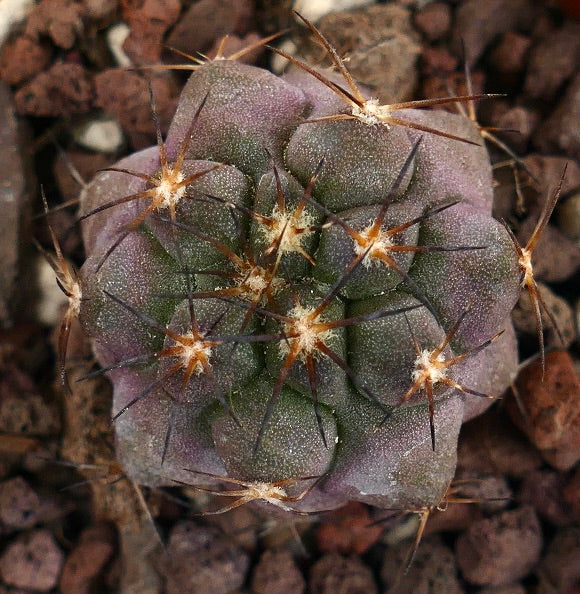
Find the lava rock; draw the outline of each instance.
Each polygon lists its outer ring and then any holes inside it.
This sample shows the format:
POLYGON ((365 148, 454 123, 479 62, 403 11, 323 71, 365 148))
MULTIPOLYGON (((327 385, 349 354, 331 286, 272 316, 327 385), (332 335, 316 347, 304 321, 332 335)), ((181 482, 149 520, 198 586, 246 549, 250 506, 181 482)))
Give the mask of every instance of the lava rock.
POLYGON ((271 550, 267 550, 260 558, 254 570, 252 581, 252 592, 255 594, 302 594, 305 589, 305 581, 294 560, 290 551, 286 550, 275 551, 271 550))
POLYGON ((8 585, 43 592, 49 591, 57 585, 59 576, 64 560, 64 555, 49 531, 42 529, 20 535, 5 548, 0 557, 0 573, 4 582, 8 585))
POLYGON ((580 159, 580 75, 577 75, 571 83, 563 97, 550 116, 538 129, 534 137, 534 144, 544 152, 549 152, 553 151, 564 152, 577 160, 580 159))
MULTIPOLYGON (((542 307, 541 312, 545 343, 548 347, 567 348, 576 340, 576 334, 573 310, 565 299, 558 296, 542 283, 537 283, 539 292, 548 310, 555 320, 559 333, 554 327, 550 318, 542 307), (560 334, 564 342, 560 341, 560 334)), ((516 330, 526 334, 535 336, 537 331, 535 316, 528 291, 523 291, 518 303, 511 314, 516 330)))
POLYGON ((492 50, 490 58, 491 62, 496 70, 503 74, 517 74, 523 71, 526 64, 527 55, 532 43, 531 39, 527 36, 514 31, 507 31, 502 37, 497 46, 492 50))
POLYGON ((40 436, 47 436, 57 434, 60 428, 60 421, 58 413, 55 407, 48 404, 38 392, 37 387, 29 376, 14 365, 0 377, 0 431, 7 433, 22 434, 40 436))
POLYGON ((358 557, 344 557, 336 553, 331 553, 325 555, 311 567, 309 585, 309 591, 313 594, 335 594, 339 592, 347 592, 351 594, 376 594, 378 590, 371 571, 358 557))
POLYGON ((580 553, 580 529, 576 526, 570 526, 559 530, 550 544, 538 570, 538 574, 540 578, 540 592, 548 594, 570 593, 575 592, 580 580, 580 567, 578 560, 580 553))
POLYGON ((356 554, 360 555, 367 551, 379 538, 383 530, 380 525, 372 525, 372 519, 366 506, 356 502, 352 502, 330 514, 318 528, 316 534, 316 540, 321 551, 327 553, 356 554))
POLYGON ((226 3, 214 0, 200 0, 190 6, 173 29, 167 40, 167 45, 193 56, 197 52, 206 52, 215 40, 229 34, 245 35, 248 31, 252 17, 253 8, 251 0, 237 0, 226 3))
MULTIPOLYGON (((97 97, 95 103, 115 118, 128 136, 133 147, 137 149, 147 146, 154 142, 155 134, 149 98, 149 87, 146 79, 135 72, 128 71, 120 68, 103 70, 95 78, 95 84, 97 97)), ((155 76, 150 81, 162 130, 165 133, 176 106, 175 90, 171 79, 164 76, 155 76)))
POLYGON ((47 67, 50 62, 52 52, 48 45, 25 35, 21 35, 6 43, 2 48, 2 52, 0 58, 0 78, 10 85, 18 85, 23 83, 30 79, 47 67))
MULTIPOLYGON (((63 201, 71 200, 77 197, 82 188, 79 185, 79 181, 73 177, 72 168, 74 168, 79 175, 81 180, 88 180, 100 169, 104 169, 112 164, 111 157, 100 153, 96 154, 82 151, 67 151, 58 155, 53 166, 53 173, 63 201)), ((58 231, 58 220, 57 211, 51 217, 52 225, 56 230, 57 236, 63 237, 58 231), (55 225, 55 218, 57 222, 55 225)), ((62 230, 72 228, 72 220, 65 225, 62 230)), ((70 253, 70 250, 64 248, 66 253, 70 253)), ((66 237, 63 242, 66 246, 66 237)))
POLYGON ((3 531, 10 530, 21 530, 31 528, 38 522, 40 507, 40 499, 38 495, 22 477, 16 477, 0 483, 0 527, 3 531))
POLYGON ((531 50, 529 59, 524 87, 525 94, 531 98, 541 98, 548 101, 552 100, 565 81, 576 72, 580 55, 580 24, 569 22, 563 27, 547 36, 531 50))
POLYGON ((429 47, 424 47, 422 51, 422 71, 427 75, 431 74, 435 76, 442 73, 451 73, 457 68, 459 61, 456 56, 451 53, 447 48, 438 46, 431 46, 429 47))
POLYGON ((451 22, 451 10, 450 5, 442 2, 436 2, 429 4, 414 15, 414 22, 416 26, 425 36, 430 41, 435 41, 444 37, 449 33, 451 22))
POLYGON ((498 586, 507 585, 527 575, 539 560, 542 544, 541 528, 534 509, 529 505, 510 511, 506 511, 492 518, 482 520, 474 524, 464 533, 459 536, 456 545, 457 562, 465 578, 472 584, 498 586))
POLYGON ((527 148, 528 142, 538 123, 539 117, 535 111, 522 106, 518 106, 507 109, 496 118, 490 117, 490 125, 495 126, 503 130, 501 136, 507 143, 512 150, 521 153, 525 152, 527 148))
POLYGON ((510 477, 523 478, 528 473, 542 465, 542 460, 539 454, 520 432, 513 426, 503 411, 495 409, 468 423, 464 426, 460 435, 458 450, 458 473, 476 473, 481 475, 492 474, 504 474, 510 477))
POLYGON ((470 67, 474 65, 490 43, 497 37, 506 32, 514 29, 526 19, 530 17, 532 12, 528 0, 489 0, 483 3, 478 0, 466 0, 460 4, 455 13, 455 19, 453 35, 454 46, 457 54, 461 55, 461 47, 465 47, 465 60, 470 67))
POLYGON ((89 594, 94 580, 101 572, 114 553, 115 547, 114 543, 115 533, 111 526, 104 524, 88 527, 82 532, 78 543, 70 552, 65 562, 60 579, 60 591, 67 594, 89 594))
POLYGON ((228 538, 224 537, 217 528, 207 527, 188 521, 177 524, 172 530, 167 548, 167 555, 162 564, 161 570, 166 579, 166 590, 168 594, 181 594, 185 592, 194 592, 201 594, 219 594, 239 588, 244 583, 249 564, 249 557, 228 538))
POLYGON ((107 20, 112 18, 118 7, 118 0, 82 0, 83 6, 83 13, 87 19, 96 20, 107 20))
POLYGON ((73 113, 83 113, 88 112, 92 104, 94 93, 92 76, 82 65, 73 63, 56 63, 46 71, 40 73, 16 92, 15 99, 17 110, 20 115, 28 115, 38 117, 47 117, 68 116, 73 113))
POLYGON ((457 570, 453 553, 437 536, 423 539, 416 553, 408 572, 403 573, 405 560, 409 552, 408 543, 396 550, 388 549, 385 555, 381 572, 382 579, 387 587, 385 592, 389 594, 425 594, 445 592, 447 594, 463 594, 464 590, 457 577, 457 570))
POLYGON ((181 3, 177 0, 144 0, 138 3, 129 1, 122 2, 122 11, 123 17, 130 27, 130 33, 122 47, 134 64, 139 65, 159 62, 161 57, 164 33, 176 22, 180 14, 181 3))
POLYGON ((534 185, 535 192, 532 195, 528 196, 527 205, 530 209, 536 208, 541 209, 560 181, 565 166, 567 167, 565 176, 562 182, 562 195, 565 196, 572 191, 580 186, 580 166, 566 157, 551 155, 543 155, 535 153, 526 156, 523 160, 525 164, 537 181, 534 185))
POLYGON ((542 367, 539 361, 531 364, 520 373, 516 384, 526 411, 525 419, 513 399, 508 400, 508 410, 515 424, 525 431, 530 439, 538 448, 545 460, 557 469, 566 470, 572 467, 580 458, 580 411, 578 407, 578 396, 580 392, 580 379, 577 374, 572 360, 569 354, 563 351, 554 351, 546 355, 545 373, 542 378, 542 367))
POLYGON ((510 584, 510 585, 499 587, 494 587, 484 588, 479 590, 478 594, 526 594, 526 589, 522 585, 518 584, 510 584))
POLYGON ((577 469, 575 473, 572 475, 564 488, 563 495, 565 501, 572 511, 572 516, 576 522, 580 522, 580 469, 577 469))
POLYGON ((565 482, 564 478, 561 474, 548 469, 540 469, 529 473, 523 480, 518 492, 517 499, 520 503, 533 506, 539 516, 545 519, 552 524, 558 526, 564 526, 568 524, 570 520, 570 510, 564 498, 564 490, 565 482))
MULTIPOLYGON (((417 83, 417 72, 416 63, 421 51, 418 35, 412 27, 410 11, 401 6, 390 4, 373 6, 350 12, 333 12, 322 18, 318 26, 321 31, 340 52, 349 51, 348 68, 356 80, 372 88, 373 94, 383 103, 393 103, 410 99, 417 83)), ((320 51, 316 47, 313 57, 320 51)))
MULTIPOLYGON (((465 530, 476 521, 480 520, 483 516, 480 507, 476 504, 468 502, 463 503, 459 502, 450 504, 444 505, 440 509, 434 509, 430 515, 424 531, 424 536, 441 532, 457 532, 465 530)), ((464 493, 459 493, 458 496, 462 497, 464 493)))
POLYGON ((25 33, 33 38, 37 38, 42 35, 46 35, 50 37, 55 45, 64 49, 72 49, 78 34, 83 30, 82 14, 83 10, 82 4, 74 0, 42 0, 34 9, 28 18, 25 33))

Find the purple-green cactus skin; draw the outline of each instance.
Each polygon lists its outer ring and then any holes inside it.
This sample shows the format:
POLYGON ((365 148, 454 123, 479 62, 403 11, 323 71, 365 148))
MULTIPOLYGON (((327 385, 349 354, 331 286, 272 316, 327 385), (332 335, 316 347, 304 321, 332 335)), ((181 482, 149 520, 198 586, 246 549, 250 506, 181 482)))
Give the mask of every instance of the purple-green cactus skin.
MULTIPOLYGON (((131 227, 150 204, 150 197, 120 201, 152 187, 146 178, 117 171, 100 172, 85 192, 82 209, 85 214, 118 201, 83 220, 87 259, 80 273, 84 298, 79 319, 93 340, 97 357, 113 383, 117 456, 129 477, 144 485, 212 484, 208 477, 187 470, 209 473, 255 485, 282 482, 276 499, 287 509, 321 511, 355 500, 381 507, 415 509, 439 503, 454 475, 458 434, 462 423, 483 411, 509 385, 517 365, 515 338, 509 315, 520 293, 517 253, 504 227, 491 217, 492 181, 490 162, 476 127, 468 119, 442 111, 401 110, 396 117, 469 139, 470 144, 401 126, 355 120, 319 121, 324 117, 345 112, 345 103, 317 79, 298 69, 282 78, 262 69, 227 60, 215 60, 195 69, 184 89, 165 144, 169 165, 186 146, 180 180, 222 164, 189 184, 176 196, 173 223, 168 201, 131 227), (435 360, 454 364, 432 370, 434 409, 434 450, 426 385, 420 381, 421 365, 436 348, 435 360), (374 244, 356 243, 384 211, 381 234, 374 244), (393 246, 422 246, 421 250, 391 250, 393 246), (249 262, 258 267, 266 276, 254 276, 249 262), (189 349, 180 347, 179 337, 189 337, 189 349)), ((123 158, 115 167, 158 179, 161 167, 159 146, 123 158)))

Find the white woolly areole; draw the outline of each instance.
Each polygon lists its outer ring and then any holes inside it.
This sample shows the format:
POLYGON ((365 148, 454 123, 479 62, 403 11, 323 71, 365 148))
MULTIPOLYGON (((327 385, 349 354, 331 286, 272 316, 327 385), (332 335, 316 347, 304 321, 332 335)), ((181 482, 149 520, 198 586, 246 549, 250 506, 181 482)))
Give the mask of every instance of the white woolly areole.
POLYGON ((259 297, 268 287, 268 280, 266 270, 261 267, 255 266, 244 279, 243 284, 253 294, 252 297, 259 297))
POLYGON ((272 294, 276 294, 282 287, 284 283, 283 279, 276 277, 272 278, 268 270, 256 265, 245 269, 241 267, 237 267, 239 274, 243 276, 243 280, 239 284, 242 290, 241 297, 251 301, 262 298, 266 290, 269 288, 272 294))
POLYGON ((420 355, 417 358, 414 364, 414 369, 411 375, 413 382, 415 382, 421 378, 430 378, 431 382, 434 384, 447 377, 447 369, 441 365, 445 360, 444 354, 440 353, 433 362, 433 352, 428 350, 422 350, 420 355))
POLYGON ((379 104, 378 99, 369 99, 363 104, 363 108, 356 105, 353 106, 351 112, 353 116, 362 121, 368 125, 375 125, 380 123, 379 114, 379 104))
POLYGON ((156 194, 161 197, 163 201, 160 207, 165 207, 167 208, 174 207, 186 193, 186 186, 182 186, 177 188, 175 187, 185 179, 184 175, 180 171, 176 174, 169 177, 171 178, 163 177, 156 189, 156 194))
POLYGON ((379 124, 384 126, 388 129, 390 128, 389 123, 383 120, 391 113, 391 106, 387 105, 381 105, 378 99, 372 98, 365 101, 362 107, 355 105, 351 108, 351 113, 354 117, 368 125, 375 125, 379 124))
POLYGON ((286 511, 294 511, 282 502, 288 499, 288 494, 282 487, 264 482, 257 482, 255 483, 245 483, 246 488, 242 497, 246 498, 249 500, 262 500, 270 504, 280 508, 286 511))
POLYGON ((373 264, 378 264, 382 263, 381 261, 376 259, 376 254, 387 253, 394 244, 385 232, 381 229, 378 236, 375 240, 369 239, 369 234, 373 226, 372 224, 359 233, 363 241, 361 242, 354 239, 354 250, 356 255, 359 256, 366 252, 370 245, 373 245, 363 260, 363 265, 368 268, 373 264))
POLYGON ((199 375, 204 372, 204 367, 202 361, 205 360, 209 365, 209 358, 211 357, 212 349, 204 340, 194 339, 192 332, 189 332, 182 336, 184 343, 178 342, 177 345, 181 350, 179 356, 182 362, 182 367, 187 368, 193 360, 195 364, 193 371, 194 375, 199 375))
POLYGON ((281 487, 265 482, 258 482, 254 483, 248 483, 248 489, 254 492, 255 498, 264 499, 276 505, 281 498, 285 498, 288 496, 285 490, 281 487), (270 500, 274 499, 274 501, 270 500))
POLYGON ((74 282, 70 288, 69 287, 70 293, 68 297, 69 303, 69 307, 73 314, 78 317, 80 310, 82 298, 82 292, 80 284, 78 282, 74 282))
POLYGON ((522 249, 522 254, 519 259, 519 263, 521 268, 524 273, 524 276, 522 280, 522 287, 526 286, 529 282, 534 280, 533 274, 532 259, 532 254, 531 250, 522 249))
POLYGON ((297 252, 303 251, 302 242, 313 233, 312 227, 315 223, 313 216, 304 209, 298 217, 295 212, 289 213, 284 213, 280 211, 277 204, 272 211, 271 218, 272 224, 268 226, 263 224, 262 230, 269 245, 275 245, 279 241, 278 253, 297 252))
POLYGON ((287 314, 293 321, 283 323, 285 334, 296 336, 280 342, 280 353, 283 358, 289 353, 291 347, 298 341, 299 345, 299 352, 298 357, 304 359, 308 356, 319 352, 316 348, 316 343, 321 340, 324 344, 334 336, 334 330, 330 329, 317 329, 316 324, 324 323, 317 315, 312 321, 309 317, 315 308, 306 308, 298 304, 287 314))

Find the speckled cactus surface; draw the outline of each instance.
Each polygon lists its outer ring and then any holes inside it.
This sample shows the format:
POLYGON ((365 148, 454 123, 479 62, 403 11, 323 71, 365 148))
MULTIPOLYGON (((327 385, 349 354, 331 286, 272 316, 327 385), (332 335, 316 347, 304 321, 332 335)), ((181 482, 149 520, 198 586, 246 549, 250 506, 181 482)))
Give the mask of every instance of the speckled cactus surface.
POLYGON ((284 77, 230 60, 216 60, 199 66, 186 84, 165 142, 126 157, 111 170, 98 174, 84 193, 82 212, 87 259, 80 273, 83 290, 80 319, 113 386, 117 455, 129 477, 144 485, 176 485, 176 481, 218 488, 218 481, 200 473, 209 473, 260 488, 283 509, 318 512, 354 499, 381 507, 413 509, 438 503, 454 475, 458 434, 462 423, 483 411, 510 383, 518 360, 509 315, 521 291, 517 257, 507 231, 491 216, 492 182, 490 163, 477 129, 470 120, 447 112, 406 109, 392 113, 415 127, 360 118, 334 118, 352 112, 336 92, 309 73, 297 69, 284 77), (464 142, 415 128, 432 128, 471 141, 464 142))

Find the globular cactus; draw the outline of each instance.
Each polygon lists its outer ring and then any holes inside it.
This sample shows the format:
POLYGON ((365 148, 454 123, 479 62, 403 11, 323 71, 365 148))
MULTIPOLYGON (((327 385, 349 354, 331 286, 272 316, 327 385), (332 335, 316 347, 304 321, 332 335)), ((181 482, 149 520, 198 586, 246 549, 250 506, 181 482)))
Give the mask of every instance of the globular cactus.
POLYGON ((492 171, 478 129, 470 119, 441 111, 418 111, 415 104, 381 106, 356 85, 332 48, 321 38, 339 71, 335 76, 300 64, 284 77, 227 59, 210 60, 196 68, 185 87, 167 137, 156 146, 131 155, 91 181, 81 206, 87 259, 80 272, 80 322, 93 339, 96 356, 113 383, 117 454, 126 472, 135 481, 148 485, 192 484, 215 491, 218 479, 233 486, 230 508, 254 500, 263 500, 285 510, 319 511, 357 500, 381 507, 415 509, 439 503, 454 474, 458 433, 463 422, 482 412, 512 381, 517 363, 516 343, 509 315, 521 292, 519 256, 505 227, 491 217, 492 171))

